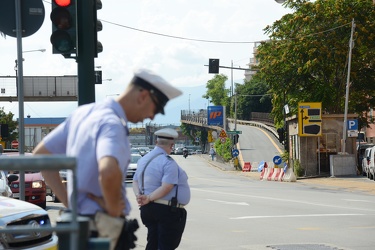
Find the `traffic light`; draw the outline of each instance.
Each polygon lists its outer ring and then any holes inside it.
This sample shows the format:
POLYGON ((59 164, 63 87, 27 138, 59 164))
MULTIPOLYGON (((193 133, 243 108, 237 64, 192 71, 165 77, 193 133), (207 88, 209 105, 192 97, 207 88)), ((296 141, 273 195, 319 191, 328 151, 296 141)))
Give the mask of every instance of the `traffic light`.
POLYGON ((98 37, 97 32, 101 31, 103 27, 101 21, 100 22, 97 18, 97 10, 103 9, 102 8, 102 4, 101 0, 94 0, 94 43, 95 52, 94 57, 97 57, 98 53, 102 52, 103 51, 103 47, 101 43, 101 42, 98 41, 98 37))
POLYGON ((233 144, 237 144, 238 143, 239 135, 237 134, 236 133, 233 137, 233 144))
POLYGON ((285 139, 285 133, 284 128, 278 128, 277 130, 279 142, 282 143, 283 143, 283 142, 285 139))
POLYGON ((8 124, 2 124, 0 126, 0 130, 1 136, 4 140, 5 137, 5 139, 9 137, 9 128, 8 124))
POLYGON ((209 59, 209 73, 211 73, 218 74, 219 72, 219 59, 209 59))
POLYGON ((95 71, 95 84, 102 84, 102 71, 95 71))
POLYGON ((52 0, 52 11, 50 17, 52 24, 52 34, 50 40, 53 46, 53 54, 59 54, 68 55, 77 53, 77 21, 76 0, 52 0))

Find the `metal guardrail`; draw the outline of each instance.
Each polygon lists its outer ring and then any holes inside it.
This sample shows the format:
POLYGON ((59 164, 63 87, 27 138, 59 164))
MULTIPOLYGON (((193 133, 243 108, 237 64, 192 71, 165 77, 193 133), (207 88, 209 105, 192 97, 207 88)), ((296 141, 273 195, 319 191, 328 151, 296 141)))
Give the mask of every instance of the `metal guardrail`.
POLYGON ((74 250, 78 249, 78 243, 79 241, 78 236, 79 226, 77 218, 77 196, 76 189, 77 191, 76 170, 76 158, 63 156, 36 155, 34 156, 1 157, 0 158, 0 170, 16 171, 29 171, 52 170, 69 169, 73 171, 73 188, 72 197, 70 201, 72 210, 72 220, 70 223, 62 224, 58 224, 55 226, 48 226, 41 228, 37 228, 30 226, 13 226, 6 229, 0 229, 0 233, 19 233, 27 231, 40 232, 52 231, 57 232, 70 232, 70 248, 68 249, 74 250))

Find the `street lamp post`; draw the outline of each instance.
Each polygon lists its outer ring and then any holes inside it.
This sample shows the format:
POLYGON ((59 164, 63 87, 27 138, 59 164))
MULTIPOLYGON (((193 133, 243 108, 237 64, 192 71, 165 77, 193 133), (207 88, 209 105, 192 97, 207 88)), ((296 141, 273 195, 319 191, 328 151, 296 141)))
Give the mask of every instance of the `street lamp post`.
MULTIPOLYGON (((45 49, 22 51, 22 43, 20 38, 21 36, 21 32, 19 28, 17 28, 17 47, 18 55, 16 61, 15 59, 16 82, 17 94, 19 106, 19 122, 18 126, 19 138, 19 147, 18 145, 20 155, 24 155, 24 144, 25 139, 24 122, 24 111, 23 76, 23 63, 24 59, 23 58, 22 53, 35 52, 33 51, 45 52, 45 49)), ((19 181, 20 185, 19 187, 20 199, 25 201, 25 177, 23 169, 19 174, 19 181)), ((17 27, 20 27, 20 16, 17 20, 17 27)), ((20 4, 19 0, 15 2, 17 6, 20 4)))

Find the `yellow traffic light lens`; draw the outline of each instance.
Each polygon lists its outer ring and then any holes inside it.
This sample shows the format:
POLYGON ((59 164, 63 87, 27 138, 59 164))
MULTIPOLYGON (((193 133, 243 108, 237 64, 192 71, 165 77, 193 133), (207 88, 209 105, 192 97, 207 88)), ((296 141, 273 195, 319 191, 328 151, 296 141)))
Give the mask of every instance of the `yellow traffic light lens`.
POLYGON ((65 7, 70 5, 72 1, 70 0, 54 0, 54 1, 58 6, 65 7))

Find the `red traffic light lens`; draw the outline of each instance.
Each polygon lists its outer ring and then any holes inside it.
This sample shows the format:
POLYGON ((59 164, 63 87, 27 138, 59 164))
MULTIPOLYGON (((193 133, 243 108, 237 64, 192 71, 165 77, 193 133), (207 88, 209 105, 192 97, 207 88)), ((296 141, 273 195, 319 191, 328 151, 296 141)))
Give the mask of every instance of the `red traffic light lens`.
POLYGON ((53 0, 58 6, 65 7, 69 6, 72 2, 72 0, 53 0))
POLYGON ((72 21, 73 23, 73 20, 69 11, 63 8, 56 8, 51 12, 51 16, 50 17, 52 22, 58 29, 62 29, 66 30, 72 27, 73 26, 72 21))

